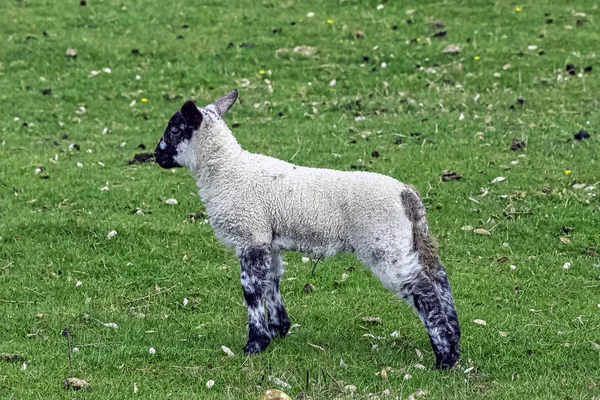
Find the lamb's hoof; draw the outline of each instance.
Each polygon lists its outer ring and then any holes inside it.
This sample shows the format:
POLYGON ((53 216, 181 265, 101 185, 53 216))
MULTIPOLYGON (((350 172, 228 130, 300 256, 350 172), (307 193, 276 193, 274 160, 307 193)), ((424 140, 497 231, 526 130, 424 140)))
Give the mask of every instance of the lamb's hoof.
POLYGON ((248 340, 248 341, 244 348, 244 353, 250 355, 250 354, 254 354, 262 352, 267 348, 270 342, 270 338, 266 337, 261 337, 263 338, 257 338, 252 340, 248 340))
POLYGON ((279 335, 282 339, 283 338, 287 335, 291 326, 291 323, 287 317, 285 318, 280 320, 276 323, 272 322, 269 322, 269 329, 272 339, 279 335))
POLYGON ((460 354, 460 350, 456 347, 451 348, 451 351, 444 355, 436 354, 436 368, 444 370, 452 368, 457 362, 459 358, 460 354))

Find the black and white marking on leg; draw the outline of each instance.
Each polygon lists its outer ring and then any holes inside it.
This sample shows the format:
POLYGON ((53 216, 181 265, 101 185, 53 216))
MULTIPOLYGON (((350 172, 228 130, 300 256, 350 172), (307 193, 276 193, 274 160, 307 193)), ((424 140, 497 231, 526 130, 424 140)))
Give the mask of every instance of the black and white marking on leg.
POLYGON ((405 284, 403 288, 403 296, 414 308, 424 325, 429 335, 431 344, 436 357, 436 367, 444 369, 451 368, 458 360, 460 353, 459 341, 460 337, 460 330, 452 294, 444 268, 440 263, 437 274, 431 276, 420 272, 414 280, 405 284))
POLYGON ((266 297, 266 303, 268 314, 268 327, 272 338, 277 336, 284 337, 287 335, 291 324, 285 308, 282 301, 279 286, 283 272, 283 262, 280 253, 277 253, 272 254, 270 277, 270 283, 266 297))
POLYGON ((264 303, 266 292, 270 284, 270 273, 271 257, 267 246, 257 246, 245 249, 240 256, 241 266, 241 282, 245 300, 248 306, 248 341, 244 349, 245 353, 249 354, 261 352, 269 345, 271 336, 267 325, 264 307, 264 303))

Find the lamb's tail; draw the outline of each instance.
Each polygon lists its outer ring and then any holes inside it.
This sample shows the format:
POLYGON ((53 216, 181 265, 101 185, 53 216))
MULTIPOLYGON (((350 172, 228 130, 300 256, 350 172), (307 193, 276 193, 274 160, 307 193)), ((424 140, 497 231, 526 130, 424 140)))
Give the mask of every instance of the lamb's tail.
POLYGON ((425 209, 415 189, 408 188, 401 193, 402 202, 413 229, 413 250, 418 256, 419 263, 423 269, 410 282, 406 282, 404 286, 403 295, 416 311, 426 328, 436 357, 436 366, 440 368, 451 368, 457 361, 460 354, 459 340, 460 336, 460 328, 451 290, 445 270, 438 258, 437 247, 433 239, 429 235, 425 209))

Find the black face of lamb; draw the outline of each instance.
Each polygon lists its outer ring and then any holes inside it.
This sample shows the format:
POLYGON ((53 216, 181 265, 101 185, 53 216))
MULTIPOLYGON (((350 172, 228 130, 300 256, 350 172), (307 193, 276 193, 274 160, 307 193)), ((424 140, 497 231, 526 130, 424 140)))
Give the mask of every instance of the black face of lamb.
POLYGON ((156 162, 163 168, 171 168, 182 167, 174 160, 178 153, 177 148, 180 143, 184 141, 189 141, 192 137, 194 132, 199 128, 202 121, 202 115, 195 105, 192 101, 188 101, 184 105, 181 110, 174 114, 169 121, 168 125, 162 137, 155 150, 155 154, 156 162))

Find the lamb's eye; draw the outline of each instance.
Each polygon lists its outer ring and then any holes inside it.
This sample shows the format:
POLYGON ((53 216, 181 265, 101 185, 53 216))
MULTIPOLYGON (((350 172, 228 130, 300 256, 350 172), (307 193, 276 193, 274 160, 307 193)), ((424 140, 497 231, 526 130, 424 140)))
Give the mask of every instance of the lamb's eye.
POLYGON ((180 135, 181 131, 178 129, 175 129, 171 130, 171 135, 175 137, 178 137, 180 135))

